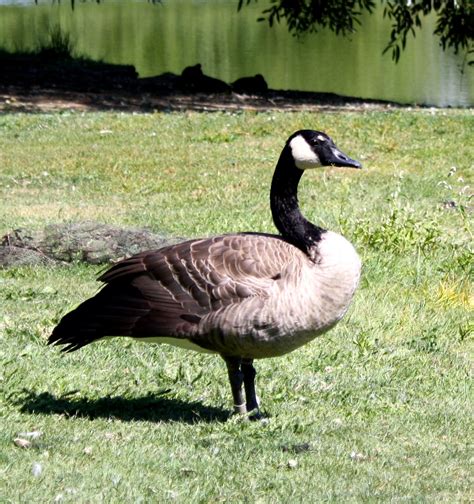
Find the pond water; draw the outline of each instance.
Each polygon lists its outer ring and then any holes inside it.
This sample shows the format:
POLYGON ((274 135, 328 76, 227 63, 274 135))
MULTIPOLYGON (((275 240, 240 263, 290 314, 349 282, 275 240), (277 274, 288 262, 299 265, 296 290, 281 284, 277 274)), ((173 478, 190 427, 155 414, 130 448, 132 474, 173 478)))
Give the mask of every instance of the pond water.
POLYGON ((436 19, 429 17, 414 39, 410 38, 398 64, 394 64, 389 53, 381 55, 389 37, 390 22, 382 17, 381 9, 372 15, 363 15, 361 28, 349 38, 339 37, 326 30, 299 38, 291 37, 283 23, 272 28, 256 20, 267 3, 261 0, 237 13, 237 0, 165 0, 160 4, 132 0, 92 2, 75 2, 72 10, 70 1, 56 2, 9 1, 0 0, 0 50, 15 51, 33 50, 46 43, 53 32, 60 31, 69 41, 74 56, 82 56, 115 64, 133 64, 140 76, 153 76, 168 71, 179 74, 186 66, 201 63, 205 73, 230 83, 240 77, 262 73, 271 88, 338 93, 342 95, 440 106, 474 106, 474 69, 463 64, 463 55, 456 55, 451 51, 443 52, 433 34, 436 19))

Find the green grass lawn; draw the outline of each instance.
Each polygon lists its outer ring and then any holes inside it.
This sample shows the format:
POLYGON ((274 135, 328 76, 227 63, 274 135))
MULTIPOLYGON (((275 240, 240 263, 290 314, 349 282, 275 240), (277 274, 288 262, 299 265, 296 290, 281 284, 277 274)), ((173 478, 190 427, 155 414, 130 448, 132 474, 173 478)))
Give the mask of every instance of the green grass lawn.
POLYGON ((247 422, 229 415, 231 401, 225 366, 220 358, 168 347, 115 339, 94 344, 67 356, 44 344, 58 318, 96 291, 98 267, 81 265, 0 270, 0 502, 205 502, 467 502, 472 500, 473 415, 472 386, 472 243, 472 188, 474 160, 474 115, 472 111, 405 110, 392 112, 155 114, 75 113, 0 116, 0 235, 19 227, 34 229, 57 222, 89 220, 146 228, 176 236, 193 237, 243 230, 274 232, 267 200, 272 172, 286 138, 298 128, 324 129, 344 152, 364 163, 364 170, 326 169, 305 174, 300 189, 300 202, 307 218, 346 236, 355 244, 364 262, 362 283, 347 317, 334 330, 288 356, 257 362, 257 383, 267 422, 247 422), (30 443, 28 448, 17 447, 19 437, 30 443))

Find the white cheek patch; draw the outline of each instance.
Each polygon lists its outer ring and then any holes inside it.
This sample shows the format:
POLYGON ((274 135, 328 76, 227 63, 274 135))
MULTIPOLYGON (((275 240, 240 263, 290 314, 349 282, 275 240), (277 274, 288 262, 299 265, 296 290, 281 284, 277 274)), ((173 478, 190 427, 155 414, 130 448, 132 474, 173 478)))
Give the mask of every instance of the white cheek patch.
POLYGON ((321 166, 321 162, 318 156, 311 148, 305 139, 300 135, 298 135, 290 141, 290 146, 293 158, 294 158, 295 164, 298 168, 303 170, 317 167, 321 166))

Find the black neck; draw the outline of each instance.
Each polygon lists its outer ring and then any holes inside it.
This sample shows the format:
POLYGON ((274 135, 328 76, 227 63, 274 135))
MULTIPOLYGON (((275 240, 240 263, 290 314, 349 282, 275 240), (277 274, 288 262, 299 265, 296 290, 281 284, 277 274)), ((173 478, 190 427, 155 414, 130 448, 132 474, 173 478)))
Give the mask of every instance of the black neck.
POLYGON ((297 194, 297 189, 303 170, 296 167, 288 145, 287 144, 282 152, 276 167, 271 186, 270 199, 272 215, 275 225, 284 238, 307 254, 310 254, 310 249, 320 241, 322 234, 325 230, 313 224, 304 218, 299 208, 297 194))

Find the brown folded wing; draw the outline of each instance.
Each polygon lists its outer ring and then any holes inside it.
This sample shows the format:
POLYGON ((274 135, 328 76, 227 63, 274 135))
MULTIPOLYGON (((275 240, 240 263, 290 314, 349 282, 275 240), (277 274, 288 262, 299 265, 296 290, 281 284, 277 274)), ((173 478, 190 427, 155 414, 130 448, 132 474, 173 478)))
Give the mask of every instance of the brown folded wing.
POLYGON ((166 337, 194 339, 200 332, 200 321, 227 306, 240 303, 250 297, 264 300, 273 282, 278 281, 282 271, 299 251, 277 236, 248 233, 215 237, 201 240, 192 240, 153 251, 145 252, 119 262, 98 278, 106 284, 99 293, 65 316, 54 330, 48 342, 66 345, 65 351, 72 351, 104 336, 130 336, 139 338, 166 337))

